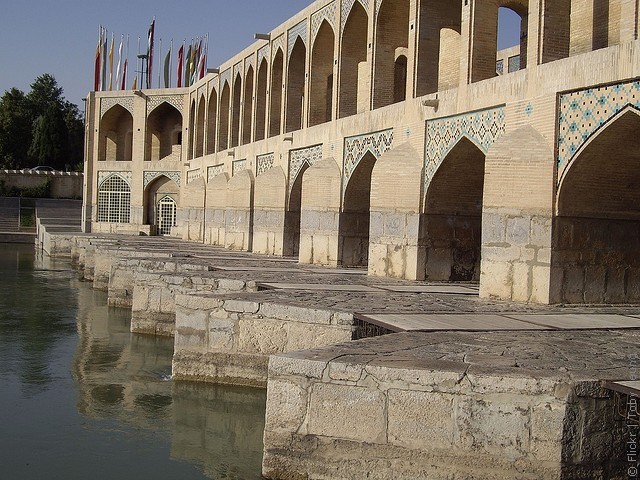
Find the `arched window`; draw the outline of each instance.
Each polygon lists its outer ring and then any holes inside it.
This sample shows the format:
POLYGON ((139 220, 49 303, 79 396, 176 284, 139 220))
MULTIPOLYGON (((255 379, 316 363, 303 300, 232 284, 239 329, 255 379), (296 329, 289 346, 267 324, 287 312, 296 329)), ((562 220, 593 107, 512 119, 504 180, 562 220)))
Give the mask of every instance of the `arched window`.
POLYGON ((158 200, 156 211, 157 212, 156 221, 157 235, 169 235, 171 232, 171 228, 176 225, 176 202, 171 196, 167 195, 158 200))
POLYGON ((131 198, 131 190, 129 185, 123 178, 118 175, 112 175, 103 181, 98 190, 97 222, 122 223, 130 223, 131 198))

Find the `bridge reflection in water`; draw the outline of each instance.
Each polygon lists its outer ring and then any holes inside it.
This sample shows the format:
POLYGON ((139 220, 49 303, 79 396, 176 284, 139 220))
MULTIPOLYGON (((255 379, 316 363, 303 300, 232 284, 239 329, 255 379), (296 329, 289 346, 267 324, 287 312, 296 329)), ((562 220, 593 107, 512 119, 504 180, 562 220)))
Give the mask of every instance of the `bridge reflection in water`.
POLYGON ((40 478, 54 474, 71 478, 222 478, 244 480, 260 478, 265 401, 265 392, 258 390, 172 382, 171 377, 172 340, 134 335, 129 332, 130 311, 106 307, 106 295, 78 281, 67 265, 37 258, 34 270, 33 248, 0 245, 0 284, 7 282, 0 297, 0 359, 5 367, 0 374, 0 423, 4 427, 0 441, 0 463, 9 478, 40 478))

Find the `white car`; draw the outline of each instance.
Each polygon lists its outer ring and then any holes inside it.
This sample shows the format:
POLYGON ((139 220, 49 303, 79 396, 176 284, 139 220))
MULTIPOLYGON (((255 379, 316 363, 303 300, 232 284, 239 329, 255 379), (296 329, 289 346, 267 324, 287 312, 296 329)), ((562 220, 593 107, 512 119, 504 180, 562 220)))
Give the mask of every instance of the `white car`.
POLYGON ((49 166, 38 166, 31 168, 30 171, 35 172, 53 172, 56 170, 55 169, 49 166))

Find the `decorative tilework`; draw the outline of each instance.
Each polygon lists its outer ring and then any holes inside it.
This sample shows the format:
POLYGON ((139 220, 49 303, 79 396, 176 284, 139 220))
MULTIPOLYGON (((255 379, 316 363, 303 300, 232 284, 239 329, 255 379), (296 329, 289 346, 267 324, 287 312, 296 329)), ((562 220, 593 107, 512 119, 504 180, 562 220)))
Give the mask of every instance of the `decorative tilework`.
POLYGON ((307 47, 307 19, 305 19, 292 28, 288 32, 288 56, 290 57, 296 41, 299 36, 307 47))
POLYGON ((240 73, 242 77, 242 61, 240 61, 233 66, 233 73, 232 77, 235 82, 235 78, 236 79, 238 73, 240 73))
POLYGON ((430 182, 438 168, 446 156, 462 137, 466 137, 473 141, 485 154, 496 140, 504 133, 506 124, 504 105, 496 108, 427 121, 426 127, 425 172, 425 188, 430 182))
POLYGON ((263 58, 268 58, 269 54, 269 44, 267 44, 259 49, 257 53, 257 62, 258 68, 257 66, 258 69, 262 62, 263 58))
POLYGON ((621 111, 629 106, 640 110, 640 80, 589 89, 567 94, 560 95, 559 103, 558 156, 557 160, 559 181, 575 155, 594 133, 621 111))
POLYGON ((253 67, 255 71, 255 68, 254 63, 255 55, 252 55, 245 58, 245 66, 244 70, 245 76, 247 72, 248 72, 249 68, 253 67))
POLYGON ((502 59, 496 61, 496 73, 499 75, 503 75, 504 73, 504 60, 502 59))
POLYGON ((527 116, 531 116, 533 114, 534 108, 534 107, 532 103, 528 103, 528 104, 525 108, 525 112, 527 116))
POLYGON ((274 153, 265 154, 256 156, 256 175, 259 175, 263 173, 274 166, 275 157, 274 153))
POLYGON ((174 181, 178 186, 181 186, 181 173, 177 171, 145 171, 143 176, 144 188, 146 189, 149 184, 156 179, 161 176, 165 176, 170 179, 174 181))
POLYGON ((231 87, 231 68, 228 68, 228 69, 221 73, 220 76, 220 85, 221 91, 224 87, 224 83, 226 81, 231 87))
POLYGON ((233 161, 232 166, 232 176, 233 176, 237 173, 243 170, 246 170, 248 166, 248 163, 246 159, 239 159, 241 160, 237 160, 233 161))
POLYGON ((323 21, 326 20, 331 27, 335 30, 335 19, 337 7, 337 0, 335 0, 330 3, 318 11, 313 14, 311 18, 311 43, 313 43, 323 21))
POLYGON ((343 163, 343 193, 345 191, 350 178, 361 160, 367 153, 372 153, 376 159, 392 147, 393 139, 393 128, 385 130, 357 136, 349 137, 345 138, 344 156, 343 163))
POLYGON ((508 73, 510 73, 515 72, 520 70, 520 55, 516 55, 508 58, 508 73))
POLYGON ((99 171, 98 174, 98 187, 109 177, 113 175, 118 175, 126 181, 130 187, 132 183, 132 171, 99 171))
POLYGON ((133 115, 134 99, 130 96, 125 97, 110 97, 102 98, 100 104, 100 117, 102 118, 107 111, 111 108, 116 105, 120 105, 128 111, 133 115))
POLYGON ((174 106, 179 112, 182 112, 184 96, 182 95, 164 95, 162 96, 150 96, 147 103, 148 113, 150 113, 156 108, 165 102, 170 105, 174 106))
POLYGON ((199 168, 187 171, 187 184, 191 183, 196 180, 202 177, 203 175, 202 170, 199 168))
POLYGON ((209 166, 207 169, 207 182, 209 182, 215 177, 225 172, 225 164, 217 164, 219 165, 209 166))
POLYGON ((198 87, 197 92, 197 97, 198 99, 205 95, 206 89, 206 85, 202 85, 198 87))
POLYGON ((359 1, 367 12, 369 7, 369 0, 342 0, 341 9, 341 33, 343 32, 349 15, 353 6, 356 1, 359 1))
POLYGON ((272 41, 271 55, 271 59, 273 62, 273 59, 277 53, 278 49, 282 50, 284 55, 285 47, 285 35, 283 34, 278 37, 272 41))
POLYGON ((322 150, 323 144, 307 147, 302 149, 292 150, 289 153, 289 190, 290 192, 296 180, 305 165, 311 166, 318 162, 322 159, 322 150))
POLYGON ((209 98, 213 96, 217 97, 218 88, 219 80, 219 75, 216 75, 213 79, 213 80, 208 83, 209 94, 209 98))

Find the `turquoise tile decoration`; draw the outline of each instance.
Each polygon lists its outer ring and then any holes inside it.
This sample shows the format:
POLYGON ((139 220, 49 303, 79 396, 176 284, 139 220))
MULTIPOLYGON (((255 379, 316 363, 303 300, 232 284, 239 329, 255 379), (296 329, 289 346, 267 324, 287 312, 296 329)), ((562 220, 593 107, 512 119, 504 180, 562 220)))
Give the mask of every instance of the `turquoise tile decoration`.
POLYGON ((505 132, 506 118, 504 106, 459 115, 426 121, 425 174, 424 184, 425 190, 444 159, 462 137, 466 137, 485 153, 486 153, 496 140, 505 132))
POLYGON ((557 156, 558 176, 558 183, 562 179, 565 172, 575 155, 590 138, 603 126, 625 108, 630 107, 640 110, 640 79, 614 85, 592 88, 566 94, 560 95, 558 121, 558 152, 557 156))

